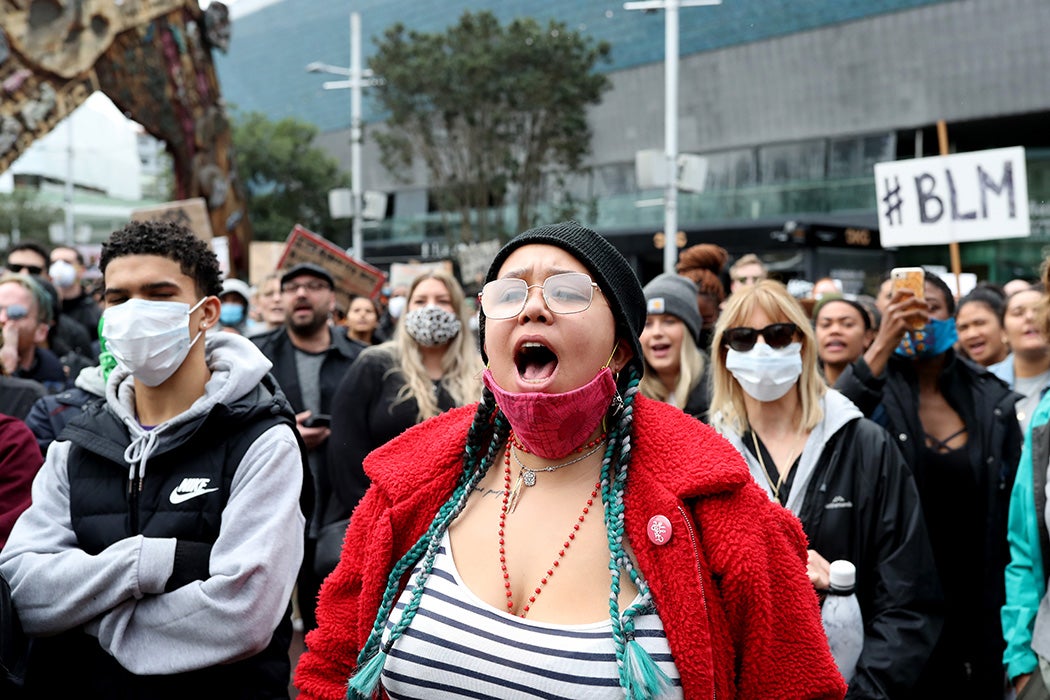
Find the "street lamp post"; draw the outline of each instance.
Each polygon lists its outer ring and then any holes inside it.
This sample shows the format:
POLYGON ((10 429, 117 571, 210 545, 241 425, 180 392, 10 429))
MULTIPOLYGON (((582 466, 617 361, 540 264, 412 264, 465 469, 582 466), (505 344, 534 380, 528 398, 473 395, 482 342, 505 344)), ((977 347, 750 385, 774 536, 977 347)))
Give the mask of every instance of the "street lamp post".
POLYGON ((355 12, 350 14, 350 40, 351 46, 350 67, 346 68, 319 62, 312 62, 305 69, 312 73, 326 73, 343 76, 346 80, 328 81, 323 84, 323 88, 327 90, 349 88, 351 92, 351 166, 352 232, 352 255, 358 259, 364 260, 364 251, 362 231, 362 205, 361 148, 362 136, 361 113, 361 88, 381 83, 373 79, 371 70, 362 70, 361 36, 360 14, 355 12))
POLYGON ((665 10, 665 165, 667 177, 664 202, 664 272, 671 273, 675 272, 678 255, 677 241, 678 145, 678 81, 679 45, 679 7, 721 5, 721 0, 642 0, 623 4, 625 10, 665 10))

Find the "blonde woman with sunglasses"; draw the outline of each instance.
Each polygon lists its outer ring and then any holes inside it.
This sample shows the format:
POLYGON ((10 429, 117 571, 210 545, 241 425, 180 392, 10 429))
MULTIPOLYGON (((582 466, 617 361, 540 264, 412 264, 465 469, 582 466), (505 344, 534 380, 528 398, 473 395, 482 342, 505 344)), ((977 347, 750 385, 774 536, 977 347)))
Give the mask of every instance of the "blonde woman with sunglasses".
POLYGON ((765 280, 731 295, 715 328, 712 353, 713 395, 711 405, 712 425, 722 432, 744 457, 756 482, 776 501, 797 515, 809 540, 808 574, 820 600, 829 587, 829 562, 842 559, 852 562, 857 570, 856 590, 865 622, 864 648, 850 684, 849 697, 902 697, 916 680, 940 632, 940 591, 916 486, 898 449, 879 426, 865 418, 849 400, 825 385, 818 368, 816 341, 805 313, 780 282, 765 280))

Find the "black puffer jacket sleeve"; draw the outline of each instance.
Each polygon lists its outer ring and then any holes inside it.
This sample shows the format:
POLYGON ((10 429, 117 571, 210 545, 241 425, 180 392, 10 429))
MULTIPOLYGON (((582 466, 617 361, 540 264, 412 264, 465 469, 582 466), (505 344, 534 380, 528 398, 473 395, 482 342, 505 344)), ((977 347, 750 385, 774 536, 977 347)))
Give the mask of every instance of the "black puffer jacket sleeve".
POLYGON ((871 418, 882 400, 886 376, 885 372, 879 376, 873 375, 870 368, 862 356, 853 363, 847 366, 832 387, 850 399, 867 418, 871 418))

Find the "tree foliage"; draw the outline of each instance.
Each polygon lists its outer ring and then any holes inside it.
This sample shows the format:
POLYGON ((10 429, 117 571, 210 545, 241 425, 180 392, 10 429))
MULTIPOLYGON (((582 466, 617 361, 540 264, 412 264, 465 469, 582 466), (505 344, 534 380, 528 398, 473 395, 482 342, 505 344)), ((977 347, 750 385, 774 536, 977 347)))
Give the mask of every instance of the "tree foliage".
POLYGON ((459 213, 463 240, 486 240, 499 233, 490 216, 510 199, 517 201, 517 230, 531 226, 546 172, 578 172, 590 149, 591 133, 586 117, 587 106, 599 103, 610 82, 594 70, 599 61, 608 61, 610 46, 568 29, 564 23, 552 21, 544 27, 532 18, 516 19, 503 27, 491 12, 463 13, 458 24, 439 34, 409 31, 400 23, 387 29, 369 66, 384 81, 373 93, 387 113, 387 129, 375 135, 386 168, 393 173, 407 171, 414 158, 420 158, 426 165, 433 193, 442 211, 459 213))
POLYGON ((338 162, 312 144, 319 130, 310 124, 291 117, 274 122, 256 111, 243 114, 235 113, 233 121, 233 138, 236 151, 238 174, 245 187, 248 211, 256 240, 284 241, 295 225, 299 224, 334 241, 349 247, 348 233, 342 232, 350 227, 332 221, 328 207, 328 193, 331 189, 349 186, 349 176, 339 170, 338 162))
POLYGON ((0 194, 0 231, 9 235, 12 243, 17 235, 18 240, 34 240, 46 246, 50 246, 50 225, 64 220, 63 212, 59 209, 40 203, 34 190, 17 187, 11 194, 0 194))

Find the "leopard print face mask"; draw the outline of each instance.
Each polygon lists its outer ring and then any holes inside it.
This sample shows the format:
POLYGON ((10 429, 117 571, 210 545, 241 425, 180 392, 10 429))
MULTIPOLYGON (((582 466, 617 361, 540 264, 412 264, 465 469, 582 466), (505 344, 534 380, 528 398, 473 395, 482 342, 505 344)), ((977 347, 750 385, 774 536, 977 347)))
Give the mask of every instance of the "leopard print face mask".
POLYGON ((423 346, 432 347, 446 344, 456 337, 461 331, 462 323, 454 313, 434 305, 429 305, 423 308, 414 310, 406 314, 403 320, 407 333, 418 343, 423 346))

